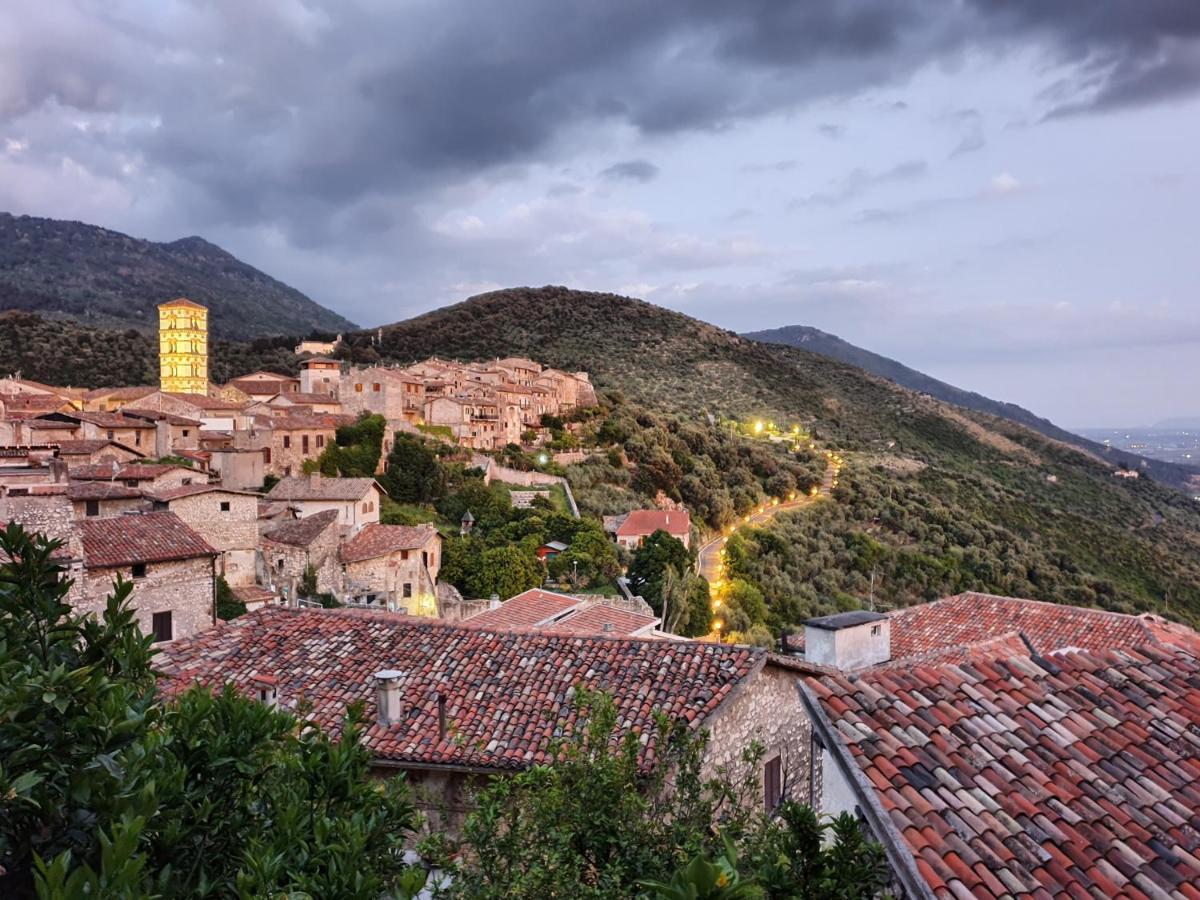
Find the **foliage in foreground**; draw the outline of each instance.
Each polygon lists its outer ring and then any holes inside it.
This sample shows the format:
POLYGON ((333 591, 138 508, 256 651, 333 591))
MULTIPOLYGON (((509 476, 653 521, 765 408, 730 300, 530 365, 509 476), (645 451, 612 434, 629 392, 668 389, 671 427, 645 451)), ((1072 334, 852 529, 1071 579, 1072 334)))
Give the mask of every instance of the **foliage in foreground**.
POLYGON ((758 774, 762 748, 750 747, 736 770, 721 770, 706 778, 701 771, 707 738, 661 719, 656 740, 658 763, 650 773, 639 767, 637 735, 617 737, 615 705, 607 695, 579 692, 581 731, 556 748, 556 761, 492 783, 479 793, 464 832, 464 861, 455 873, 455 892, 471 898, 620 897, 637 895, 639 887, 654 897, 853 898, 878 896, 887 882, 881 847, 865 840, 853 818, 847 815, 823 824, 808 807, 784 802, 773 819, 762 814, 758 774), (719 885, 707 880, 716 868, 726 879, 719 885), (822 843, 827 831, 832 838, 828 846, 822 843))
MULTIPOLYGON (((53 555, 58 545, 13 527, 1 533, 0 610, 0 896, 49 900, 184 898, 412 898, 428 882, 426 867, 407 865, 402 852, 414 843, 418 819, 404 779, 371 777, 369 753, 360 742, 361 710, 351 706, 336 739, 300 716, 236 693, 193 688, 171 699, 156 694, 150 638, 142 635, 129 603, 131 584, 117 584, 101 619, 76 615, 66 601, 69 585, 53 555)), ((484 783, 464 831, 457 864, 444 852, 438 860, 453 881, 441 891, 454 897, 570 897, 693 896, 779 898, 870 897, 879 893, 884 872, 879 847, 866 843, 849 817, 822 826, 810 810, 785 804, 773 820, 758 814, 760 749, 747 751, 744 771, 700 775, 706 737, 660 721, 654 770, 639 769, 637 735, 616 739, 616 711, 610 697, 579 692, 578 729, 556 749, 555 762, 484 783), (718 893, 685 893, 715 866, 731 874, 718 893), (821 836, 829 828, 835 840, 825 847, 821 836)), ((448 837, 434 832, 420 842, 423 849, 449 846, 448 837)))
POLYGON ((169 702, 156 695, 150 639, 142 635, 129 605, 130 583, 118 583, 100 620, 75 614, 66 601, 67 583, 52 555, 57 546, 14 527, 0 534, 0 554, 13 560, 0 568, 0 867, 0 896, 45 898, 248 897, 283 895, 376 899, 411 875, 398 857, 415 816, 404 781, 369 778, 369 755, 358 741, 359 711, 351 709, 336 741, 309 722, 226 690, 215 694, 196 688, 169 702))

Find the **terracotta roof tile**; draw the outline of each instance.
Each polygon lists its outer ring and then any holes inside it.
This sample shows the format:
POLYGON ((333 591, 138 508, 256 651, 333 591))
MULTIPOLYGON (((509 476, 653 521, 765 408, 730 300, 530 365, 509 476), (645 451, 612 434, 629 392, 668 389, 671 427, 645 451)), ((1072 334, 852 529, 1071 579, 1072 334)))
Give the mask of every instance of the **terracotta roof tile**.
POLYGON ((344 563, 357 562, 375 558, 397 551, 418 550, 428 545, 431 540, 440 538, 437 531, 432 525, 402 526, 372 523, 361 529, 353 538, 341 545, 339 552, 340 560, 344 563))
MULTIPOLYGON (((892 820, 928 824, 938 836, 932 841, 913 828, 900 829, 934 893, 960 882, 974 897, 1122 895, 1185 896, 1182 885, 1200 882, 1200 659, 1177 648, 1152 643, 1142 647, 1102 652, 1078 650, 1051 654, 868 670, 852 677, 834 675, 809 681, 892 820)), ((1075 631, 1081 610, 1059 608, 1064 627, 1055 627, 1037 615, 1022 622, 1034 633, 1075 644, 1088 637, 1075 631)), ((1102 613, 1086 619, 1118 640, 1129 639, 1143 619, 1102 613)), ((962 626, 953 626, 949 641, 963 638, 962 626)))
POLYGON ((534 588, 514 596, 493 609, 488 609, 469 618, 463 624, 473 627, 503 630, 526 631, 550 624, 556 619, 581 607, 583 601, 579 597, 534 588))
POLYGON ((391 725, 373 724, 364 734, 364 742, 376 756, 402 762, 475 766, 490 769, 519 769, 547 759, 554 737, 572 732, 578 717, 572 698, 580 685, 612 693, 623 728, 650 735, 640 748, 643 765, 653 760, 656 740, 655 712, 699 726, 765 660, 763 650, 734 645, 504 632, 444 625, 407 617, 354 610, 302 610, 269 606, 168 646, 158 658, 168 693, 194 682, 214 685, 228 682, 248 692, 256 675, 277 677, 282 702, 309 702, 313 719, 336 732, 349 702, 364 701, 369 722, 377 718, 375 673, 388 668, 406 673, 401 686, 403 720, 391 725), (439 733, 437 695, 444 697, 448 729, 439 733))
POLYGON ((192 484, 154 490, 149 488, 145 494, 151 499, 162 502, 167 502, 185 497, 208 493, 218 493, 235 494, 249 496, 260 496, 256 492, 223 487, 222 485, 213 483, 194 483, 192 484))
POLYGON ((98 463, 90 465, 78 466, 70 469, 70 479, 75 480, 93 480, 150 481, 176 470, 192 472, 199 478, 208 477, 185 466, 149 463, 122 463, 115 471, 111 463, 98 463))
POLYGON ((645 509, 631 511, 617 529, 617 536, 647 536, 660 529, 664 530, 674 536, 684 536, 690 533, 690 515, 684 510, 657 510, 645 509))
POLYGON ((579 611, 571 613, 547 626, 543 629, 550 632, 582 634, 609 634, 617 636, 649 636, 649 632, 660 622, 659 618, 618 608, 606 603, 597 603, 579 611))
POLYGON ((263 537, 267 540, 292 546, 307 547, 329 527, 336 524, 339 516, 338 510, 330 508, 302 518, 287 521, 265 533, 263 537))
POLYGON ((266 496, 271 501, 320 500, 357 501, 365 497, 376 483, 373 478, 354 478, 296 476, 282 478, 266 496))
POLYGON ((158 512, 102 518, 86 518, 79 522, 82 535, 85 565, 89 567, 112 567, 138 563, 160 562, 218 555, 214 549, 172 512, 158 512))

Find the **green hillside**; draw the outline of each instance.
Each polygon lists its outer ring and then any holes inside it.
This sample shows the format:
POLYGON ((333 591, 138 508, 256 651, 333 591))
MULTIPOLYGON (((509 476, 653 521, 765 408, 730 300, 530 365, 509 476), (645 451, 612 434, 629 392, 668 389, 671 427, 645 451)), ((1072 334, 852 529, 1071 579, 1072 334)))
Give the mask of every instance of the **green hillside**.
POLYGON ((1184 489, 1200 488, 1200 469, 1152 459, 1104 445, 1068 431, 1016 404, 998 401, 936 379, 894 360, 853 345, 836 336, 808 326, 789 326, 770 330, 748 333, 743 336, 758 341, 782 344, 802 349, 850 364, 915 391, 929 394, 936 398, 953 404, 1015 421, 1047 436, 1104 456, 1113 464, 1142 469, 1157 479, 1184 489))
MULTIPOLYGON (((607 419, 584 438, 601 446, 623 444, 635 474, 600 459, 570 469, 583 505, 597 511, 661 489, 698 510, 711 528, 742 512, 766 491, 769 463, 757 458, 747 464, 761 476, 750 479, 731 460, 730 442, 752 443, 749 438, 728 436, 717 423, 726 418, 771 420, 805 427, 818 445, 843 451, 849 464, 833 502, 784 517, 780 523, 735 544, 731 568, 765 595, 776 627, 817 612, 865 603, 874 572, 874 596, 879 603, 901 605, 968 588, 1132 611, 1157 611, 1200 624, 1200 510, 1185 496, 1150 479, 1119 480, 1108 463, 1008 420, 957 408, 814 353, 760 343, 641 301, 556 287, 497 291, 384 328, 381 342, 371 347, 374 331, 350 336, 360 351, 402 363, 435 354, 466 360, 519 353, 560 368, 587 370, 612 403, 607 419)), ((785 445, 772 446, 781 470, 792 465, 785 445)))
MULTIPOLYGON (((63 320, 52 320, 30 313, 10 311, 0 314, 0 375, 20 374, 24 378, 60 386, 106 387, 158 383, 157 343, 151 335, 135 329, 102 329, 63 320)), ((298 359, 292 352, 295 338, 260 338, 248 343, 217 340, 210 342, 210 369, 213 379, 219 382, 258 369, 292 373, 298 371, 298 359)))
POLYGON ((272 278, 198 236, 165 243, 153 243, 89 224, 0 213, 0 310, 22 310, 96 326, 154 330, 157 326, 156 305, 182 295, 209 307, 215 337, 244 339, 251 337, 343 331, 354 326, 343 317, 317 304, 299 291, 272 278))

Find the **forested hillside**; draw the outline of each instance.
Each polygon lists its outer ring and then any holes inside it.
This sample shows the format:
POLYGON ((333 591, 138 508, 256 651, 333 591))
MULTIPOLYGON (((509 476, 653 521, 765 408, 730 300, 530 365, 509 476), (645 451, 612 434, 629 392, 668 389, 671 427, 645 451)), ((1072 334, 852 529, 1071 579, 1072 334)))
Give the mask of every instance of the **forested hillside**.
POLYGON ((902 386, 959 406, 1005 418, 1029 427, 1050 438, 1063 441, 1105 456, 1113 464, 1143 469, 1159 480, 1184 488, 1200 487, 1200 469, 1152 459, 1105 445, 1068 431, 1016 404, 994 400, 975 392, 965 390, 932 377, 894 360, 849 343, 836 336, 808 326, 788 326, 780 328, 744 334, 750 339, 796 347, 853 365, 870 373, 891 380, 902 386))
MULTIPOLYGON (((612 402, 609 422, 596 428, 596 444, 626 451, 631 468, 608 456, 569 469, 583 504, 601 512, 660 491, 695 508, 711 528, 743 512, 766 495, 770 463, 756 457, 744 474, 729 458, 723 421, 759 419, 803 427, 818 447, 844 452, 848 466, 832 502, 793 514, 735 544, 731 569, 766 598, 774 625, 797 621, 807 614, 866 603, 874 572, 874 596, 879 603, 902 605, 969 588, 1126 610, 1154 610, 1200 623, 1200 512, 1186 496, 1151 480, 1114 479, 1109 463, 1007 420, 950 406, 816 354, 757 342, 628 297, 549 288, 497 291, 383 329, 382 341, 371 347, 375 332, 351 337, 360 349, 405 362, 435 354, 472 360, 518 353, 561 368, 587 370, 612 402)), ((770 447, 780 470, 790 453, 787 443, 770 447)))
MULTIPOLYGON (((19 373, 25 378, 60 386, 107 387, 158 383, 157 340, 154 336, 135 329, 118 330, 94 328, 71 321, 51 320, 28 312, 0 312, 0 374, 9 375, 19 373)), ((219 382, 258 369, 296 373, 299 359, 293 354, 294 338, 260 338, 250 342, 211 341, 210 369, 213 379, 219 382)))
POLYGON ((313 331, 334 332, 353 327, 345 318, 323 307, 295 289, 272 278, 198 236, 158 244, 82 223, 0 213, 0 310, 22 310, 102 327, 131 327, 142 330, 157 329, 156 305, 182 295, 209 307, 214 336, 240 340, 267 335, 302 335, 313 331))

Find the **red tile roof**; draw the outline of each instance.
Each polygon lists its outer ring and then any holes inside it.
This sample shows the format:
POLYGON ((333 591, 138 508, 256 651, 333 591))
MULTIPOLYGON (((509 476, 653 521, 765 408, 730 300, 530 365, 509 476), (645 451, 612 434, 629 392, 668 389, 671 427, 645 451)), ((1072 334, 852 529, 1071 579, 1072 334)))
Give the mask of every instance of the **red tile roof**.
POLYGON ((622 727, 644 736, 639 749, 642 765, 652 764, 656 754, 655 712, 698 726, 766 661, 763 650, 743 646, 501 632, 444 625, 397 615, 344 610, 300 610, 271 605, 170 645, 156 658, 168 678, 160 683, 169 693, 194 682, 213 685, 230 683, 249 693, 256 675, 277 677, 281 701, 311 703, 311 717, 336 732, 349 702, 364 701, 369 722, 377 718, 375 672, 387 669, 405 672, 401 690, 403 720, 393 725, 374 724, 364 732, 363 741, 377 757, 403 762, 516 770, 548 759, 552 741, 575 728, 577 717, 572 697, 579 686, 612 693, 622 727), (446 732, 439 732, 437 695, 445 699, 446 732))
POLYGON ((338 501, 361 500, 374 488, 378 489, 375 479, 362 477, 358 478, 311 476, 306 475, 281 478, 266 496, 272 501, 334 500, 338 501))
POLYGON ((438 531, 431 525, 404 526, 373 523, 365 526, 350 540, 340 546, 339 555, 341 562, 346 563, 357 562, 379 557, 394 552, 408 550, 418 550, 428 545, 431 540, 438 538, 438 531))
POLYGON ((690 531, 690 515, 684 510, 652 510, 646 509, 631 511, 617 529, 617 536, 625 537, 648 536, 661 529, 674 536, 680 537, 688 535, 690 531))
POLYGON ((875 791, 874 796, 912 852, 918 869, 935 895, 986 898, 1006 896, 1196 897, 1200 871, 1200 660, 1186 652, 1156 646, 1104 653, 1070 652, 1045 657, 980 660, 951 665, 871 670, 853 677, 829 676, 808 682, 875 791))
POLYGON ((474 627, 519 631, 532 630, 550 622, 581 605, 581 598, 534 588, 528 590, 505 601, 495 608, 486 610, 467 619, 464 624, 474 627))
POLYGON ((218 555, 212 547, 173 513, 165 511, 103 518, 87 518, 79 521, 82 534, 85 565, 89 567, 114 567, 137 563, 160 562, 218 555))
POLYGON ((340 511, 330 508, 302 518, 287 521, 265 533, 262 538, 270 541, 300 547, 307 547, 329 527, 337 522, 340 511))
POLYGON ((256 492, 223 487, 219 484, 205 483, 194 483, 175 487, 156 489, 147 489, 146 494, 150 499, 162 502, 169 502, 173 500, 205 493, 215 493, 235 494, 247 496, 260 496, 256 492))
POLYGON ((122 482, 105 481, 69 481, 67 486, 66 495, 70 500, 77 501, 115 499, 131 499, 143 496, 141 489, 127 486, 122 482))
POLYGON ((78 466, 70 469, 70 477, 74 480, 126 480, 151 481, 174 470, 183 470, 194 473, 197 478, 207 477, 187 467, 169 464, 145 463, 121 463, 115 473, 110 463, 97 463, 97 464, 78 466))
POLYGON ((84 439, 80 440, 66 440, 54 442, 58 448, 60 456, 83 455, 89 455, 113 447, 133 453, 137 458, 145 455, 140 451, 118 442, 105 439, 84 439))
POLYGON ((548 632, 582 634, 610 634, 616 636, 640 636, 647 637, 660 620, 656 617, 632 612, 603 603, 598 603, 576 612, 554 622, 543 629, 548 632))
MULTIPOLYGON (((1024 635, 1039 653, 1074 648, 1097 651, 1138 646, 1159 641, 1168 642, 1171 631, 1165 620, 1154 616, 1137 616, 1031 600, 969 592, 891 612, 891 648, 893 660, 943 653, 953 648, 985 641, 1016 633, 1024 635)), ((1181 629, 1183 634, 1193 634, 1187 629, 1181 629)))

